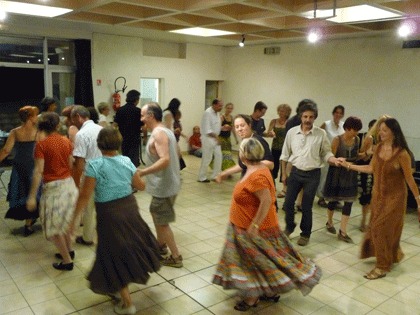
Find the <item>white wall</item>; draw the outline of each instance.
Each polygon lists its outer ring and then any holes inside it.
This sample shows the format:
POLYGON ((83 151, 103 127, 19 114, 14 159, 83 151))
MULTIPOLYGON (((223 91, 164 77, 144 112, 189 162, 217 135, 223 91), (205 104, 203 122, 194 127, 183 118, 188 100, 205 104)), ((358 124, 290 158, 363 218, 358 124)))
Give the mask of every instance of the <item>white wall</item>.
MULTIPOLYGON (((92 41, 92 72, 94 88, 94 98, 96 104, 103 101, 111 102, 111 96, 114 92, 114 82, 117 77, 122 76, 126 78, 127 89, 122 97, 122 105, 125 101, 125 94, 131 89, 136 89, 140 91, 140 77, 151 77, 163 79, 162 100, 160 105, 164 109, 172 98, 177 97, 181 102, 180 109, 183 115, 181 121, 186 135, 191 135, 193 125, 200 124, 201 117, 204 111, 205 101, 205 80, 223 80, 224 53, 225 49, 221 47, 195 44, 187 44, 187 59, 152 57, 142 56, 143 42, 142 38, 97 34, 93 34, 92 41), (95 85, 97 78, 102 80, 102 86, 95 85)), ((180 143, 182 151, 187 150, 186 141, 181 139, 180 143)), ((119 88, 123 80, 118 80, 119 88)))
POLYGON ((334 40, 313 45, 308 43, 295 43, 281 44, 281 53, 277 55, 263 55, 264 46, 246 46, 242 48, 227 48, 224 71, 225 80, 223 93, 225 101, 232 101, 235 105, 235 113, 251 113, 254 105, 257 101, 262 100, 268 105, 269 109, 265 117, 266 126, 271 119, 276 117, 276 106, 282 103, 289 103, 294 112, 298 102, 304 98, 310 98, 317 102, 319 109, 319 116, 316 122, 317 126, 331 118, 331 111, 335 105, 342 104, 346 109, 346 117, 352 115, 360 117, 363 121, 365 130, 369 121, 385 113, 394 116, 400 123, 416 158, 420 160, 420 128, 418 128, 420 112, 420 49, 402 49, 402 40, 392 37, 384 38, 373 38, 334 40))

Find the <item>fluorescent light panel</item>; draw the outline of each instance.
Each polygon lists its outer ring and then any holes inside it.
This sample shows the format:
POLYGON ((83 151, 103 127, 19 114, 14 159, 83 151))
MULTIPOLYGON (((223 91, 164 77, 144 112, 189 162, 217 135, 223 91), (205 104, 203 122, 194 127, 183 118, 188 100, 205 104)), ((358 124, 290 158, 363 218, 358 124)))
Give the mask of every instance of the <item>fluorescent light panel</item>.
POLYGON ((189 28, 171 31, 170 32, 182 34, 198 36, 206 37, 219 36, 235 34, 234 32, 223 31, 219 30, 204 28, 196 27, 194 28, 189 28))
MULTIPOLYGON (((336 8, 336 17, 332 17, 333 13, 333 10, 316 10, 316 18, 325 18, 329 21, 340 23, 346 23, 368 21, 396 18, 400 17, 403 15, 392 12, 371 6, 367 5, 361 5, 357 6, 343 8, 336 8)), ((314 10, 303 13, 304 17, 311 19, 314 18, 314 10)))
POLYGON ((0 10, 6 11, 6 12, 26 15, 30 15, 46 17, 55 17, 73 11, 70 9, 68 9, 48 6, 32 4, 22 3, 10 1, 0 1, 0 10))

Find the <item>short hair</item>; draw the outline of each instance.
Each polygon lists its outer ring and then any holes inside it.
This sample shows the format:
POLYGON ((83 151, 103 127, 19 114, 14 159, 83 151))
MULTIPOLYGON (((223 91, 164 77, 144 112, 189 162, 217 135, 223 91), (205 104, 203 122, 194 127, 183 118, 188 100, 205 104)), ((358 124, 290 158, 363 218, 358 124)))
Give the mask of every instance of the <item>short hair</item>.
POLYGON ((224 107, 226 108, 228 106, 233 106, 235 105, 231 102, 230 102, 226 104, 225 105, 224 107))
POLYGON ((338 105, 334 107, 332 113, 333 115, 338 109, 342 109, 341 110, 344 116, 345 112, 345 109, 343 105, 338 105))
POLYGON ((99 149, 105 151, 112 151, 119 150, 121 146, 122 142, 122 136, 120 132, 116 129, 110 126, 109 126, 102 128, 99 133, 97 139, 97 144, 99 149))
POLYGON ((217 98, 212 101, 212 105, 218 104, 220 101, 221 100, 217 98))
POLYGON ((100 102, 97 107, 99 112, 100 113, 102 114, 104 110, 107 110, 105 109, 110 108, 109 104, 106 102, 100 102))
POLYGON ((28 105, 19 109, 18 113, 20 120, 24 123, 30 118, 38 115, 39 111, 39 110, 37 107, 28 105))
POLYGON ((264 102, 260 101, 258 101, 254 106, 254 112, 258 110, 261 111, 268 108, 266 104, 264 102))
POLYGON ((254 138, 250 137, 251 138, 247 138, 242 141, 239 149, 240 155, 247 160, 251 162, 259 162, 263 160, 265 151, 264 152, 264 148, 260 142, 260 141, 254 138))
POLYGON ((314 114, 316 119, 318 115, 318 111, 316 106, 313 105, 315 104, 310 103, 306 103, 302 105, 301 106, 299 110, 299 117, 301 117, 304 112, 308 111, 312 111, 314 114))
POLYGON ((60 122, 60 119, 58 114, 54 112, 44 112, 40 117, 38 120, 38 130, 45 132, 45 133, 49 134, 57 130, 57 128, 60 122))
POLYGON ((347 118, 344 123, 343 128, 346 130, 352 129, 356 131, 360 131, 362 128, 363 127, 362 122, 360 118, 353 116, 351 116, 347 118))
POLYGON ((56 101, 53 97, 45 97, 41 100, 40 105, 40 112, 46 112, 48 110, 49 106, 57 102, 56 101))
POLYGON ((287 104, 280 104, 279 106, 278 104, 277 111, 281 110, 285 110, 286 112, 286 118, 287 120, 290 116, 292 110, 290 106, 287 104))
POLYGON ((298 104, 298 105, 296 109, 296 112, 299 116, 300 112, 300 109, 303 105, 308 104, 312 104, 316 109, 317 107, 317 105, 313 100, 309 99, 305 99, 301 100, 298 104))
POLYGON ((126 102, 129 103, 133 103, 139 100, 140 98, 141 93, 138 91, 133 89, 128 92, 126 96, 126 102))
POLYGON ((77 114, 81 117, 90 119, 90 113, 88 109, 85 106, 81 105, 74 105, 71 112, 71 117, 73 117, 77 115, 77 114))
POLYGON ((243 119, 250 127, 252 123, 252 120, 250 116, 245 114, 239 114, 234 117, 234 120, 239 119, 243 119))
POLYGON ((147 106, 147 113, 153 115, 156 121, 161 122, 162 120, 162 110, 158 103, 156 102, 151 102, 144 105, 147 106))

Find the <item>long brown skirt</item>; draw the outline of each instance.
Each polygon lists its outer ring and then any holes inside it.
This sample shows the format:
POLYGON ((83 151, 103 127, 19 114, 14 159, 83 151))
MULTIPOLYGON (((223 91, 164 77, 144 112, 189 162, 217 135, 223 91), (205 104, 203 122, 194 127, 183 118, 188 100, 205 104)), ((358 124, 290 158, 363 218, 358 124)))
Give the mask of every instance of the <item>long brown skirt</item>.
POLYGON ((131 283, 145 284, 149 278, 149 273, 158 271, 160 267, 160 258, 157 240, 144 220, 140 216, 136 198, 132 195, 123 198, 103 203, 96 203, 98 243, 96 254, 96 259, 88 278, 92 290, 97 293, 102 294, 114 293, 131 283))

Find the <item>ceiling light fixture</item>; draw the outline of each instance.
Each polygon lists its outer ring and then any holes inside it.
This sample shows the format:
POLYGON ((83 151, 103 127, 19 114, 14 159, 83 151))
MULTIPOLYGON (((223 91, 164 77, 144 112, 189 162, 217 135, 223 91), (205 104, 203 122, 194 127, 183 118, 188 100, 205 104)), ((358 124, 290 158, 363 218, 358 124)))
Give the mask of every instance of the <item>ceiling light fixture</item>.
POLYGON ((244 45, 245 40, 245 36, 243 33, 242 38, 243 39, 239 42, 239 46, 242 47, 244 47, 245 43, 244 45))
POLYGON ((416 31, 416 23, 415 23, 412 21, 407 20, 403 22, 398 29, 398 35, 401 37, 407 37, 415 33, 416 31))
POLYGON ((307 38, 307 39, 310 43, 314 43, 318 42, 321 38, 321 35, 319 31, 317 30, 311 30, 308 35, 307 38))
POLYGON ((229 35, 236 34, 233 32, 223 31, 219 30, 206 28, 194 27, 195 28, 190 28, 175 30, 170 31, 170 32, 175 33, 198 36, 206 37, 219 36, 229 35))
POLYGON ((0 7, 6 12, 26 15, 30 15, 46 17, 55 17, 72 11, 71 9, 61 8, 43 5, 39 5, 10 1, 0 1, 0 7))

